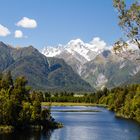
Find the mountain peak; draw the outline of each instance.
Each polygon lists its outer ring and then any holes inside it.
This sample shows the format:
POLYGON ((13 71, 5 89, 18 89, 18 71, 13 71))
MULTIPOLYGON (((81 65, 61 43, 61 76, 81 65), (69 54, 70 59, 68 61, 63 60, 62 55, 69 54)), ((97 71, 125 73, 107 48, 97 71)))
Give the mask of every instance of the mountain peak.
POLYGON ((77 59, 77 60, 85 63, 85 62, 93 60, 96 56, 105 50, 107 50, 109 48, 104 41, 99 38, 100 37, 95 37, 90 43, 86 43, 80 39, 78 38, 74 40, 69 41, 65 46, 61 45, 61 47, 57 46, 58 47, 45 47, 42 51, 42 53, 48 57, 57 57, 62 55, 62 59, 63 57, 63 53, 67 52, 69 56, 70 55, 71 55, 77 59), (86 61, 83 61, 84 60, 86 61))

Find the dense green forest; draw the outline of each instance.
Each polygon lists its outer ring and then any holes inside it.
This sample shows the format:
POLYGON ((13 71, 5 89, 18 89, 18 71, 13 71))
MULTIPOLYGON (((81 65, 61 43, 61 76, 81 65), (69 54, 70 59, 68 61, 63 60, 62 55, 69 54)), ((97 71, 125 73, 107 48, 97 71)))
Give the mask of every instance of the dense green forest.
POLYGON ((26 87, 27 81, 25 78, 26 77, 18 77, 14 82, 9 71, 8 73, 3 75, 1 73, 0 78, 0 129, 4 128, 4 126, 11 126, 14 128, 26 128, 32 125, 33 126, 41 126, 49 128, 57 127, 58 125, 51 116, 50 109, 48 108, 44 108, 42 109, 41 105, 41 101, 40 94, 34 91, 31 91, 31 88, 27 86, 26 87))
POLYGON ((118 87, 111 90, 106 94, 108 95, 104 95, 99 99, 99 103, 108 105, 108 108, 116 112, 116 116, 121 117, 127 118, 129 119, 133 119, 139 122, 140 122, 140 85, 136 84, 137 85, 131 85, 122 87, 118 87))

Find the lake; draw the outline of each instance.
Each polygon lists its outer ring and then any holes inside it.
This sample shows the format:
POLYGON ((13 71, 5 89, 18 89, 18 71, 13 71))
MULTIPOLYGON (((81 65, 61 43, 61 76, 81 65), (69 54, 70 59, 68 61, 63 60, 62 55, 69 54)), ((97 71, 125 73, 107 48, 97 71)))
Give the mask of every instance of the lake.
POLYGON ((52 113, 53 117, 58 121, 62 122, 64 124, 64 128, 58 129, 52 131, 38 132, 34 131, 28 132, 25 131, 21 133, 22 132, 17 132, 12 134, 8 134, 0 135, 0 140, 140 140, 140 125, 134 121, 130 120, 123 119, 117 118, 115 117, 113 112, 109 111, 104 108, 98 107, 94 107, 76 106, 72 107, 69 106, 65 107, 52 107, 52 111, 55 110, 52 113), (92 111, 87 112, 87 110, 98 110, 101 112, 90 112, 92 111), (72 110, 74 111, 72 112, 68 112, 72 110), (79 110, 83 110, 80 113, 79 110), (60 111, 63 110, 63 112, 60 111))

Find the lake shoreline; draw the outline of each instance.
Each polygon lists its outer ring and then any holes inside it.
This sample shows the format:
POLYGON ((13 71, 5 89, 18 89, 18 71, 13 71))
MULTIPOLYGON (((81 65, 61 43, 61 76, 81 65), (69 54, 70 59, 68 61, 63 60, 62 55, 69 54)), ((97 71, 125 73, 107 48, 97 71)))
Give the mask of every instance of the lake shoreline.
POLYGON ((102 112, 99 110, 52 110, 52 112, 102 112))
POLYGON ((21 131, 21 132, 25 130, 32 130, 36 131, 45 130, 51 130, 58 129, 63 127, 63 124, 59 122, 50 122, 49 126, 48 126, 43 127, 43 125, 29 125, 25 127, 26 126, 16 128, 16 127, 9 125, 0 125, 0 134, 8 134, 12 133, 16 131, 21 131))

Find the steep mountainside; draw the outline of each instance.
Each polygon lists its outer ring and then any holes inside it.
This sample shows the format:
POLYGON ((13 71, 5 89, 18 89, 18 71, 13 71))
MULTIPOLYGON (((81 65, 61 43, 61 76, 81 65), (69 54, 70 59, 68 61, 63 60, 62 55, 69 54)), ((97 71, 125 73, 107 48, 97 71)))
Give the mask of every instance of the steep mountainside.
MULTIPOLYGON (((102 86, 106 86, 110 88, 118 86, 123 84, 127 84, 130 78, 134 77, 140 70, 140 66, 138 64, 128 60, 125 60, 121 58, 119 58, 111 53, 108 57, 104 57, 102 53, 93 60, 87 63, 83 66, 83 70, 82 71, 81 76, 92 85, 97 88, 101 88, 102 86)), ((140 83, 140 79, 139 77, 139 81, 140 83)))
POLYGON ((138 71, 135 75, 130 78, 129 79, 126 83, 127 84, 139 84, 140 82, 140 71, 138 71))
POLYGON ((1 72, 5 72, 10 70, 12 74, 14 77, 22 75, 26 76, 28 80, 30 85, 37 89, 41 89, 46 90, 46 89, 55 90, 53 89, 60 90, 81 91, 91 91, 92 89, 90 85, 80 78, 80 76, 75 73, 71 67, 64 62, 64 60, 56 58, 48 58, 42 54, 36 49, 31 46, 24 48, 14 48, 5 44, 1 42, 0 45, 0 61, 1 65, 0 66, 0 70, 1 72))
POLYGON ((2 42, 0 42, 0 71, 2 71, 8 67, 8 66, 14 62, 14 60, 10 53, 11 48, 10 48, 2 42))

